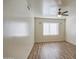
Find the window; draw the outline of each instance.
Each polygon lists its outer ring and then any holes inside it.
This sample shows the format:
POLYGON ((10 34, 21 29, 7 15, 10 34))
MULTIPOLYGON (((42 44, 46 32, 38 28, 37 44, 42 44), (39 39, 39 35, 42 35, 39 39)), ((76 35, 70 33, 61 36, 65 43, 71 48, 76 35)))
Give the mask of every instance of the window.
POLYGON ((59 33, 59 23, 43 23, 43 35, 58 35, 59 33))

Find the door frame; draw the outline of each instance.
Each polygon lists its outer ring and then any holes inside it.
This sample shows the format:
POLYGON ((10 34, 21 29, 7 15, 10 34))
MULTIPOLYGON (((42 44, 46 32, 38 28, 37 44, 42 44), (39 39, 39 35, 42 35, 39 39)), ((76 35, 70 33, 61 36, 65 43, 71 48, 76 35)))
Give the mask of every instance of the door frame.
MULTIPOLYGON (((65 41, 65 19, 55 19, 55 18, 39 18, 39 17, 35 18, 34 22, 35 22, 34 28, 35 27, 35 42, 51 42, 51 41, 65 41), (45 40, 44 37, 41 36, 42 37, 37 39, 37 37, 36 36, 37 34, 36 34, 36 22, 37 20, 42 20, 42 21, 48 20, 48 21, 53 21, 53 20, 61 22, 61 21, 58 20, 62 20, 62 22, 64 22, 63 24, 64 24, 63 26, 64 26, 63 30, 64 30, 64 32, 63 32, 64 34, 63 34, 63 38, 60 39, 57 38, 57 39, 52 39, 53 40, 49 39, 49 40, 45 40), (49 20, 48 19, 49 19, 49 20), (58 39, 58 40, 57 40, 58 39)), ((38 23, 41 24, 41 22, 38 23)), ((40 26, 39 29, 40 29, 40 26)), ((61 24, 62 24, 62 23, 61 24)))

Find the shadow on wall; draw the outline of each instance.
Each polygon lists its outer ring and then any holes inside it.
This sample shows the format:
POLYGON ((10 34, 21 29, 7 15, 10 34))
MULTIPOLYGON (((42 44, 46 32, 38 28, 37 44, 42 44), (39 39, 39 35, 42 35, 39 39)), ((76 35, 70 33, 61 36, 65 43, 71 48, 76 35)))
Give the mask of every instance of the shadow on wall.
POLYGON ((6 36, 11 37, 18 37, 21 36, 19 37, 24 36, 29 36, 29 24, 27 22, 23 22, 11 21, 5 21, 4 24, 4 37, 8 37, 6 36))

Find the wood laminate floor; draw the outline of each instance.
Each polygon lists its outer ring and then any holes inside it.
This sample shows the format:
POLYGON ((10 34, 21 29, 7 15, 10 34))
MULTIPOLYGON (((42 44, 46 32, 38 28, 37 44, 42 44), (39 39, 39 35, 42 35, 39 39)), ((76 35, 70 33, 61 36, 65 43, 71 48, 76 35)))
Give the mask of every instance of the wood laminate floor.
POLYGON ((28 58, 29 59, 76 59, 76 47, 73 45, 66 42, 53 42, 51 43, 35 43, 33 48, 28 58))

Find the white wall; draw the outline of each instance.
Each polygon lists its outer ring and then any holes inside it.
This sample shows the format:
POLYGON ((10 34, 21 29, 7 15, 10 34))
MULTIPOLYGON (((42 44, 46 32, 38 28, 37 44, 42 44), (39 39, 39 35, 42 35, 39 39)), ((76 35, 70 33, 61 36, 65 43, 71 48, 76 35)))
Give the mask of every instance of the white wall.
POLYGON ((4 8, 3 12, 4 11, 3 15, 4 13, 4 17, 10 18, 11 17, 25 17, 31 15, 28 13, 30 13, 27 8, 27 2, 26 1, 28 0, 3 0, 4 4, 3 8, 4 8))
MULTIPOLYGON (((26 6, 27 6, 27 4, 26 0, 5 0, 3 1, 4 5, 4 11, 3 9, 4 13, 4 16, 3 14, 4 18, 3 23, 4 21, 3 26, 3 31, 4 35, 3 44, 4 45, 3 48, 4 49, 3 52, 4 59, 6 58, 21 59, 27 59, 28 56, 33 46, 34 42, 34 20, 32 15, 31 10, 29 11, 26 6)), ((29 3, 29 0, 28 1, 29 3)))
POLYGON ((66 18, 66 41, 71 43, 75 45, 76 43, 76 0, 67 0, 66 3, 64 1, 65 5, 63 6, 63 10, 68 10, 69 12, 68 11, 69 16, 67 17, 66 18))

